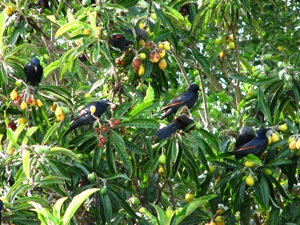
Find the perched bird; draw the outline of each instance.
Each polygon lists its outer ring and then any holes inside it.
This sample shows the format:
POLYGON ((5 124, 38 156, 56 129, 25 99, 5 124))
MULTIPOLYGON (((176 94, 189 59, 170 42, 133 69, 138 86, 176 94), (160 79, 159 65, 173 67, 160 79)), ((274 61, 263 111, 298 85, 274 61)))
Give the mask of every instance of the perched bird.
POLYGON ((188 89, 188 90, 172 100, 164 107, 161 109, 166 113, 160 118, 163 119, 174 113, 176 113, 178 109, 184 106, 187 106, 189 109, 193 107, 195 104, 198 98, 198 94, 199 86, 195 84, 192 84, 188 89))
POLYGON ((248 126, 243 126, 240 130, 236 138, 235 150, 236 149, 237 149, 241 146, 245 144, 251 140, 255 137, 255 134, 253 128, 248 126))
MULTIPOLYGON (((111 34, 113 35, 109 38, 109 42, 113 47, 118 48, 123 51, 127 49, 128 49, 130 44, 133 44, 133 42, 129 40, 127 40, 123 34, 111 34)), ((148 35, 146 31, 142 29, 139 28, 135 28, 136 38, 137 41, 142 40, 146 41, 148 35)), ((123 31, 127 33, 133 36, 133 33, 131 29, 127 29, 123 31)))
POLYGON ((79 127, 84 125, 91 124, 97 119, 95 118, 100 118, 103 113, 104 113, 106 109, 111 103, 108 99, 102 99, 102 100, 90 103, 82 110, 76 118, 74 118, 74 121, 70 127, 66 132, 64 135, 65 136, 71 132, 73 130, 79 127))
POLYGON ((252 154, 258 156, 262 154, 266 149, 268 145, 268 139, 266 135, 266 134, 268 130, 269 129, 261 128, 256 132, 256 136, 249 141, 240 146, 236 146, 238 147, 230 154, 235 155, 236 160, 237 159, 241 159, 243 157, 249 155, 247 154, 252 154))
MULTIPOLYGON (((165 139, 169 137, 178 130, 181 129, 181 130, 185 129, 188 125, 194 122, 193 120, 184 115, 179 115, 181 116, 176 117, 170 124, 158 130, 155 134, 159 139, 165 139)), ((193 125, 187 132, 195 127, 193 125)))
POLYGON ((4 201, 0 200, 0 225, 1 223, 1 218, 2 220, 1 216, 2 217, 1 213, 3 206, 3 202, 4 201))
POLYGON ((40 62, 38 58, 33 58, 24 68, 24 70, 26 78, 25 82, 30 84, 33 86, 38 87, 38 86, 41 81, 43 73, 43 68, 40 64, 40 62))

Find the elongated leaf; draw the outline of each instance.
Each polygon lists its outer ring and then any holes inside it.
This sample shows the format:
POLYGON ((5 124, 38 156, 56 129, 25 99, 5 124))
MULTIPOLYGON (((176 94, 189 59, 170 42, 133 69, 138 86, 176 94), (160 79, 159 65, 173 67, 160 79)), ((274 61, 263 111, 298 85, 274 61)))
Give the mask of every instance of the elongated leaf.
POLYGON ((56 220, 56 218, 46 209, 41 205, 35 202, 31 201, 28 203, 30 204, 34 207, 36 208, 30 210, 34 211, 39 214, 39 218, 39 219, 46 220, 43 222, 47 222, 45 224, 49 225, 53 225, 58 224, 58 220, 56 220), (42 215, 45 218, 41 218, 40 216, 42 215))
POLYGON ((263 89, 261 88, 259 92, 258 99, 260 107, 265 116, 267 120, 270 124, 273 124, 272 118, 270 110, 269 105, 266 100, 264 96, 263 89))
POLYGON ((30 179, 30 151, 25 149, 23 149, 22 153, 23 169, 23 170, 25 174, 27 179, 30 179))
POLYGON ((201 197, 185 205, 181 211, 177 214, 175 220, 173 220, 172 225, 177 225, 187 217, 194 211, 206 202, 218 196, 216 195, 206 195, 208 196, 201 197))
POLYGON ((38 127, 34 126, 35 127, 30 127, 27 131, 25 136, 22 142, 22 144, 27 144, 28 142, 28 137, 31 137, 38 129, 38 127))
POLYGON ((156 210, 159 223, 160 224, 168 225, 168 223, 165 223, 164 212, 160 206, 153 204, 151 204, 155 209, 156 210))
POLYGON ((68 149, 61 147, 55 146, 57 147, 54 147, 50 148, 50 150, 49 154, 60 154, 68 156, 73 159, 77 161, 78 161, 77 155, 72 151, 68 149))
POLYGON ((134 107, 134 109, 130 111, 129 116, 132 118, 134 118, 142 114, 144 114, 156 108, 158 105, 159 104, 157 100, 151 100, 149 101, 148 101, 141 103, 134 107))
POLYGON ((152 119, 136 119, 134 120, 133 120, 121 123, 119 126, 120 127, 133 127, 137 128, 152 129, 157 129, 159 128, 159 124, 156 120, 152 119))
POLYGON ((270 191, 266 178, 263 176, 261 176, 260 183, 260 191, 262 198, 262 200, 264 203, 265 208, 268 209, 269 205, 269 201, 270 191))
POLYGON ((3 35, 5 28, 5 11, 4 9, 0 15, 0 53, 2 56, 3 48, 3 35))
MULTIPOLYGON (((275 225, 279 224, 280 208, 278 208, 272 207, 269 215, 269 219, 268 223, 274 225, 275 225)), ((292 225, 293 225, 293 223, 289 224, 292 225)))
POLYGON ((104 195, 100 194, 101 199, 103 207, 103 211, 105 216, 106 224, 111 224, 112 214, 112 209, 110 199, 107 194, 104 195))
POLYGON ((126 152, 125 145, 124 141, 120 134, 119 134, 113 130, 109 131, 111 132, 112 141, 116 151, 123 162, 125 167, 130 171, 130 174, 132 171, 132 164, 129 157, 128 153, 126 152))
POLYGON ((239 56, 240 60, 246 68, 247 68, 248 72, 252 74, 253 72, 250 64, 245 58, 240 55, 239 56))
POLYGON ((139 218, 127 202, 123 199, 121 195, 113 190, 110 190, 110 192, 114 197, 123 209, 131 216, 136 219, 140 219, 139 218))
POLYGON ((277 159, 273 160, 267 163, 266 166, 271 166, 269 167, 274 166, 285 165, 292 164, 293 162, 292 160, 286 159, 277 159))
POLYGON ((60 64, 60 60, 57 60, 51 63, 44 69, 44 73, 43 74, 44 78, 48 76, 52 72, 59 68, 60 64))
POLYGON ((99 188, 94 188, 86 190, 79 194, 75 196, 71 202, 66 210, 62 220, 63 221, 63 225, 68 225, 71 219, 74 215, 77 210, 84 201, 91 195, 97 191, 99 191, 99 188))
POLYGON ((61 124, 59 123, 54 123, 47 132, 44 137, 41 143, 43 146, 48 140, 49 142, 49 139, 54 132, 57 131, 57 127, 61 124))
POLYGON ((210 74, 210 65, 208 60, 200 53, 198 49, 195 49, 193 48, 191 49, 193 54, 195 58, 200 64, 203 70, 206 74, 210 74))
POLYGON ((67 32, 72 31, 73 31, 80 28, 81 27, 87 26, 86 25, 86 24, 82 22, 78 21, 73 21, 71 22, 66 24, 60 27, 58 31, 56 32, 55 36, 56 38, 67 32))
POLYGON ((166 19, 164 15, 164 13, 159 4, 158 4, 154 2, 153 3, 155 12, 157 16, 158 17, 160 18, 164 26, 166 26, 166 22, 167 23, 166 19))
POLYGON ((136 145, 131 142, 127 140, 123 140, 125 141, 125 145, 128 150, 134 152, 136 154, 145 154, 145 152, 140 146, 136 145))
POLYGON ((53 213, 54 217, 57 217, 55 218, 60 219, 60 216, 62 215, 60 215, 62 207, 63 204, 68 197, 63 197, 65 198, 61 198, 57 200, 53 207, 53 213))
POLYGON ((29 50, 29 49, 33 52, 38 53, 39 51, 39 49, 35 46, 37 45, 25 43, 15 48, 11 51, 9 52, 5 55, 5 59, 7 59, 14 55, 15 54, 21 51, 24 51, 24 49, 29 50))
POLYGON ((230 76, 230 77, 238 80, 245 83, 256 85, 269 85, 274 84, 272 83, 278 81, 278 77, 276 76, 274 76, 263 79, 258 80, 246 77, 246 76, 239 74, 232 74, 228 76, 230 76))

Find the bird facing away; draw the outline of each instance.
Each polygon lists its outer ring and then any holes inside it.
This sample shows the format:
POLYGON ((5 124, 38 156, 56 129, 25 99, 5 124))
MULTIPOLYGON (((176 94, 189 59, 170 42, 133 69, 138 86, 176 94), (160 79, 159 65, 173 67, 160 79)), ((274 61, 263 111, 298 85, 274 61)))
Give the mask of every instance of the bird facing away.
POLYGON ((163 119, 174 113, 176 113, 178 109, 184 106, 187 106, 189 109, 193 107, 195 104, 198 98, 198 94, 199 86, 196 84, 192 84, 188 89, 188 90, 172 100, 164 107, 161 109, 166 113, 160 118, 163 119))
MULTIPOLYGON (((194 123, 194 121, 186 116, 185 115, 181 115, 177 117, 170 123, 170 124, 158 130, 155 134, 160 140, 165 139, 169 137, 178 130, 180 129, 182 130, 186 128, 189 124, 194 123)), ((195 127, 193 126, 186 132, 187 132, 195 127)))
MULTIPOLYGON (((129 40, 127 40, 123 34, 112 34, 112 35, 109 39, 109 43, 114 47, 119 49, 123 51, 127 49, 128 49, 130 44, 133 44, 133 42, 129 40)), ((138 41, 142 39, 145 41, 146 41, 148 35, 146 31, 142 29, 138 28, 135 28, 136 38, 137 42, 138 41)), ((127 33, 133 36, 133 33, 131 29, 127 29, 123 31, 127 33)))
POLYGON ((255 134, 253 128, 248 126, 243 126, 240 130, 236 138, 235 150, 236 149, 237 149, 241 146, 245 144, 251 140, 255 137, 255 134))
POLYGON ((266 135, 268 129, 262 128, 260 128, 256 133, 255 137, 251 139, 251 140, 241 146, 237 147, 231 154, 235 155, 236 160, 237 159, 241 159, 243 157, 249 155, 247 154, 252 154, 258 156, 262 154, 266 149, 268 145, 268 139, 266 135))
POLYGON ((1 217, 2 217, 1 213, 3 206, 3 202, 4 201, 0 200, 0 224, 1 224, 2 218, 1 217))
POLYGON ((38 86, 41 81, 43 74, 43 68, 40 64, 40 62, 38 58, 33 58, 24 68, 24 70, 26 78, 25 82, 28 84, 28 83, 33 86, 38 87, 38 86))
POLYGON ((102 100, 90 103, 82 110, 76 118, 74 118, 74 121, 70 127, 66 132, 64 135, 65 136, 71 132, 73 130, 81 126, 91 124, 97 119, 95 118, 100 118, 103 113, 104 113, 106 109, 111 103, 108 99, 102 99, 102 100), (91 108, 92 110, 91 106, 95 106, 95 110, 93 114, 92 115, 91 108))

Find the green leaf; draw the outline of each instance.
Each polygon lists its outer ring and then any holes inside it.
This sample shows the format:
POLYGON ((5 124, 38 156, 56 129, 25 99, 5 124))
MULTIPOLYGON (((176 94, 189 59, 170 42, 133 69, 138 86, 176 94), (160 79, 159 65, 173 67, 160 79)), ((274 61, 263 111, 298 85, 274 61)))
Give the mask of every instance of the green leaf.
POLYGON ((25 174, 27 179, 30 179, 30 151, 25 149, 23 149, 22 152, 23 169, 23 170, 25 174))
POLYGON ((101 190, 98 188, 94 188, 86 190, 79 194, 75 196, 71 202, 66 210, 62 220, 63 221, 63 225, 68 225, 70 221, 74 215, 77 210, 84 201, 91 195, 97 191, 101 190))
POLYGON ((104 215, 105 215, 106 224, 110 224, 111 223, 112 215, 112 207, 110 199, 107 194, 103 195, 99 193, 100 195, 100 197, 102 202, 104 215))
POLYGON ((72 21, 72 22, 65 24, 58 29, 55 35, 56 39, 57 38, 67 32, 76 30, 82 27, 85 27, 86 25, 85 23, 78 21, 72 21))
POLYGON ((145 154, 145 152, 140 146, 136 145, 130 141, 126 140, 124 140, 126 148, 130 151, 136 154, 141 154, 139 155, 145 154))
POLYGON ((50 63, 44 70, 43 74, 44 78, 45 78, 54 71, 59 68, 60 64, 60 60, 56 60, 56 61, 50 63))
POLYGON ((35 127, 30 127, 26 132, 25 136, 22 142, 22 144, 25 144, 25 146, 28 142, 28 137, 31 137, 38 129, 38 127, 34 126, 35 127))
POLYGON ((195 58, 200 64, 203 70, 206 74, 210 74, 210 65, 208 60, 200 53, 198 49, 191 48, 193 49, 191 49, 193 54, 193 55, 195 58))
POLYGON ((164 212, 160 206, 153 204, 151 204, 155 209, 156 210, 159 224, 167 225, 171 223, 166 223, 164 219, 165 219, 164 212))
POLYGON ((24 51, 24 49, 29 50, 30 50, 35 53, 37 54, 39 53, 39 49, 35 46, 37 45, 25 43, 24 44, 17 46, 17 47, 10 51, 6 54, 5 53, 5 58, 6 60, 11 57, 15 54, 21 52, 19 51, 24 51))
POLYGON ((77 155, 72 151, 68 149, 62 147, 54 146, 56 147, 51 147, 50 150, 51 151, 47 154, 58 154, 65 155, 77 161, 78 161, 77 155))
POLYGON ((208 196, 201 197, 196 199, 189 203, 185 205, 181 211, 176 215, 175 220, 173 220, 172 225, 177 225, 179 224, 192 213, 198 208, 202 205, 206 203, 208 201, 212 199, 217 197, 217 195, 206 195, 208 196))
POLYGON ((240 55, 239 56, 240 60, 247 69, 250 74, 254 73, 253 72, 250 64, 245 58, 240 55))
POLYGON ((270 85, 274 83, 272 82, 278 81, 278 77, 276 76, 269 77, 264 79, 258 80, 250 78, 247 77, 247 76, 239 74, 232 74, 228 76, 232 78, 233 78, 245 83, 256 85, 270 85))
MULTIPOLYGON (((280 224, 279 223, 279 216, 282 214, 280 213, 281 209, 280 208, 272 207, 269 215, 269 219, 268 223, 274 225, 280 224)), ((293 223, 289 224, 292 225, 292 224, 293 223)))
POLYGON ((145 113, 146 113, 154 109, 158 106, 159 102, 156 100, 150 100, 152 101, 147 101, 139 104, 135 106, 133 110, 130 111, 129 116, 132 118, 134 118, 142 114, 145 115, 145 113))
POLYGON ((130 171, 130 174, 132 171, 132 165, 131 161, 127 152, 126 153, 125 145, 124 141, 120 134, 119 134, 113 130, 110 130, 110 132, 112 139, 113 144, 119 156, 123 162, 125 167, 130 171))
POLYGON ((54 123, 47 132, 44 136, 43 141, 42 139, 41 145, 44 145, 47 141, 48 143, 49 139, 53 133, 57 131, 57 127, 61 124, 59 123, 54 123))
POLYGON ((123 122, 118 126, 121 127, 133 127, 137 128, 152 129, 157 129, 159 128, 159 124, 156 120, 152 119, 134 119, 134 120, 123 122))
POLYGON ((158 17, 160 18, 164 26, 168 25, 165 23, 167 23, 166 19, 164 15, 164 13, 159 4, 158 4, 154 2, 153 3, 154 9, 157 16, 158 17))
POLYGON ((266 210, 268 209, 269 205, 270 188, 269 187, 266 179, 265 176, 262 175, 260 179, 260 191, 262 198, 263 203, 264 201, 264 206, 266 210))
POLYGON ((154 96, 154 91, 153 87, 149 84, 149 85, 146 92, 146 96, 144 98, 144 102, 150 101, 154 100, 155 94, 154 96))
POLYGON ((0 53, 2 56, 3 50, 3 35, 5 28, 5 11, 4 9, 0 15, 0 53))
POLYGON ((266 100, 264 96, 263 88, 261 88, 258 95, 258 101, 261 109, 264 114, 264 115, 269 123, 272 124, 273 124, 272 118, 270 110, 269 105, 266 100))
POLYGON ((61 218, 60 219, 61 215, 62 206, 66 199, 68 199, 68 197, 63 197, 65 198, 61 198, 57 200, 53 207, 53 213, 54 217, 56 217, 59 221, 61 218))
POLYGON ((38 215, 39 219, 45 223, 45 224, 50 225, 54 225, 59 224, 57 219, 46 209, 41 205, 35 202, 31 201, 27 202, 32 205, 36 209, 30 209, 35 212, 39 214, 38 215))

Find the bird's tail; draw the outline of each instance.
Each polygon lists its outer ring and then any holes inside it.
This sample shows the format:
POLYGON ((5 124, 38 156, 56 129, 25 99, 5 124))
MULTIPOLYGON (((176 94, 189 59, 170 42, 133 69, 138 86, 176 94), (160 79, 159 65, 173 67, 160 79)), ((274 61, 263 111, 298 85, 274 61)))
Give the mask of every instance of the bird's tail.
POLYGON ((63 138, 69 134, 70 132, 79 127, 83 125, 84 123, 84 118, 78 118, 77 120, 73 122, 73 123, 65 133, 63 136, 63 138))
POLYGON ((164 128, 158 130, 155 134, 160 140, 165 139, 169 137, 177 131, 182 125, 179 123, 172 123, 170 124, 165 127, 162 127, 164 128))

